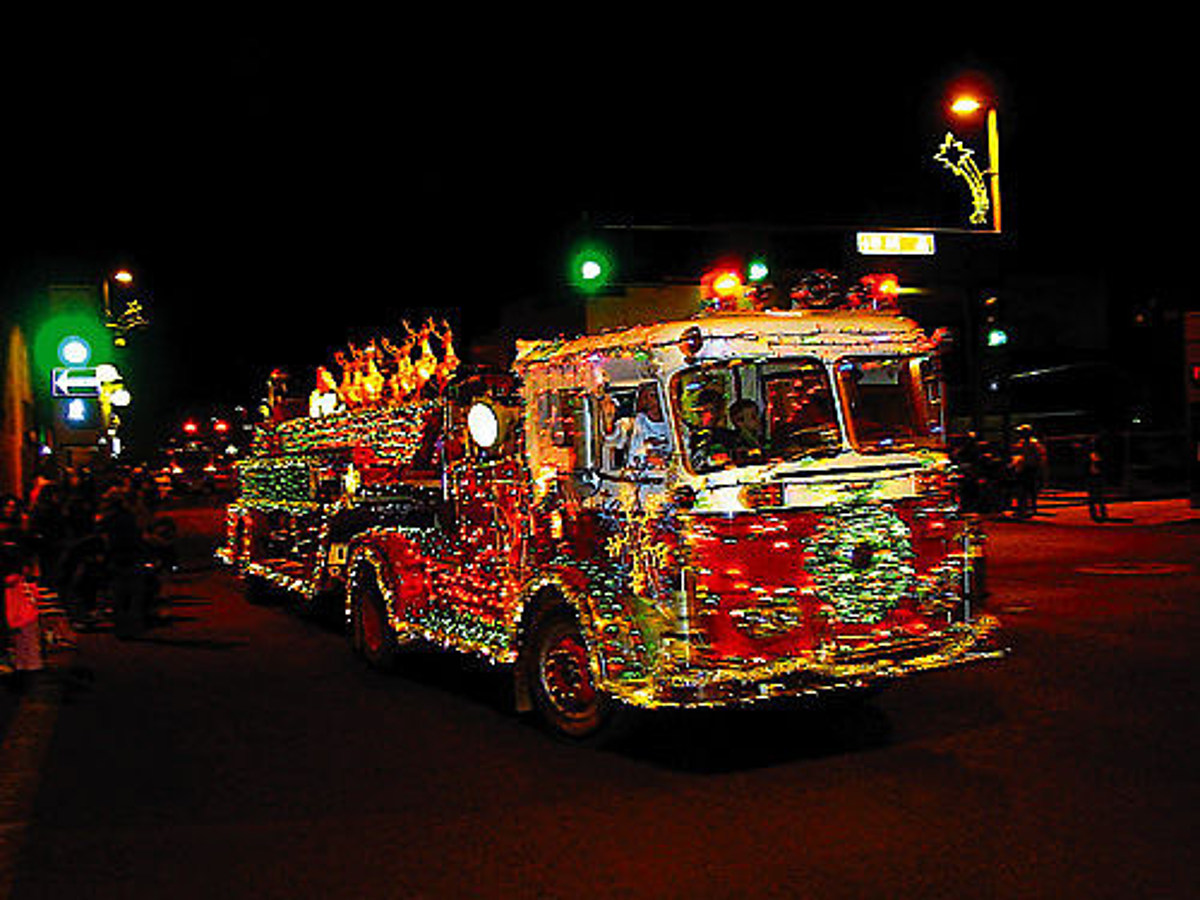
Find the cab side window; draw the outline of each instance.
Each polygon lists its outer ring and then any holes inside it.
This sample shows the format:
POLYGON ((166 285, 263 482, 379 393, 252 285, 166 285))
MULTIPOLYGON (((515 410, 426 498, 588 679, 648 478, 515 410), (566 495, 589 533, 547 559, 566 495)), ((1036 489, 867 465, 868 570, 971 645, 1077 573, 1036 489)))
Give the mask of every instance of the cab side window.
POLYGON ((634 415, 634 407, 636 391, 632 388, 613 387, 606 390, 599 400, 600 469, 610 474, 621 472, 625 468, 628 458, 629 433, 634 415))
POLYGON ((594 465, 591 434, 592 430, 587 394, 581 389, 559 389, 538 395, 538 417, 542 427, 549 436, 549 443, 556 450, 565 470, 587 469, 594 465))
POLYGON ((634 475, 647 472, 660 472, 665 469, 672 447, 671 433, 657 383, 651 380, 634 386, 609 388, 600 399, 600 423, 602 466, 606 472, 634 475))

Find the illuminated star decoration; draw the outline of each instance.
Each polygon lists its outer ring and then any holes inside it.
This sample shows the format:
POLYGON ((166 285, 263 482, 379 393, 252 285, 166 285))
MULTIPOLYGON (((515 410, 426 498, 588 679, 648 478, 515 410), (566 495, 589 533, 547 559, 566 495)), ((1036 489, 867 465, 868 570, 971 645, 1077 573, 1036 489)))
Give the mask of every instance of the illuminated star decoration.
POLYGON ((973 210, 969 218, 969 223, 978 225, 987 223, 990 206, 987 188, 983 174, 974 160, 974 153, 948 132, 943 142, 934 156, 934 160, 942 163, 955 175, 961 177, 965 180, 970 191, 973 204, 973 210))
POLYGON ((111 318, 106 323, 106 327, 114 329, 116 333, 115 342, 117 346, 125 346, 128 334, 135 329, 149 325, 143 306, 139 300, 134 299, 129 301, 119 315, 111 318))

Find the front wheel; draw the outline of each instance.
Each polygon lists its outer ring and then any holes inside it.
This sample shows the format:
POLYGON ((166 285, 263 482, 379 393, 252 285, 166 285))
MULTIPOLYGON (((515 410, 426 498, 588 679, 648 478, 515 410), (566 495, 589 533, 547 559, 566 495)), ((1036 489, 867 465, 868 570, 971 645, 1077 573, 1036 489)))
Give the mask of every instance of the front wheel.
POLYGON ((354 580, 353 592, 351 596, 351 618, 354 645, 372 667, 386 670, 393 668, 399 653, 399 646, 387 612, 386 603, 374 573, 370 572, 354 580))
POLYGON ((612 732, 619 711, 606 693, 597 687, 593 678, 587 644, 579 624, 570 612, 562 608, 549 611, 534 626, 527 663, 529 669, 527 675, 535 708, 545 724, 556 734, 575 740, 595 740, 612 732))

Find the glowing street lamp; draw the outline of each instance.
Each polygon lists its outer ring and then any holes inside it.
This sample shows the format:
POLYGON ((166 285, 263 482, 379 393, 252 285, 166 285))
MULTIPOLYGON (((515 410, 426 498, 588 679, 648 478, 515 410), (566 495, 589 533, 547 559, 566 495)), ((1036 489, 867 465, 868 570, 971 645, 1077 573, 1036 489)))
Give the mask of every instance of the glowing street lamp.
POLYGON ((126 346, 128 333, 134 329, 147 324, 141 301, 134 299, 128 299, 124 301, 120 310, 114 315, 111 292, 111 283, 114 282, 127 290, 134 282, 134 277, 128 269, 120 269, 104 277, 102 281, 103 306, 106 327, 114 329, 114 345, 120 347, 126 346))
MULTIPOLYGON (((1000 181, 1000 167, 998 121, 998 114, 994 105, 988 105, 986 112, 987 141, 988 153, 988 167, 982 174, 988 176, 989 181, 993 231, 1002 232, 1000 181)), ((962 93, 954 96, 949 108, 952 114, 961 118, 969 118, 975 115, 985 107, 985 103, 976 95, 969 93, 962 93)))
POLYGON ((110 285, 110 281, 115 281, 123 287, 127 287, 133 283, 133 276, 127 269, 121 269, 105 277, 102 282, 103 304, 104 313, 106 322, 111 322, 113 319, 111 306, 110 285))
POLYGON ((973 96, 969 95, 960 95, 954 99, 950 106, 951 112, 957 115, 964 116, 971 115, 978 111, 982 106, 981 102, 973 96))

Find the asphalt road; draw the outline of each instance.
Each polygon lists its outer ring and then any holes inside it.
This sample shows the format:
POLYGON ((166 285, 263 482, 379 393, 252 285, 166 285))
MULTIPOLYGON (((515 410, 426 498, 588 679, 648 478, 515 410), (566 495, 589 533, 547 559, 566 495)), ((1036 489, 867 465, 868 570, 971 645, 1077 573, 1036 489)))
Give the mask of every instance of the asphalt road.
POLYGON ((202 563, 221 514, 211 510, 178 511, 193 566, 170 583, 163 621, 137 641, 119 642, 108 632, 83 635, 73 675, 48 695, 24 701, 5 738, 6 758, 23 760, 5 783, 28 801, 0 804, 0 852, 14 898, 57 897, 1026 897, 1195 897, 1200 717, 1196 676, 1200 626, 1200 526, 1111 529, 1004 523, 992 526, 990 571, 996 609, 1008 626, 1014 653, 1002 664, 928 675, 893 688, 862 708, 809 713, 711 713, 658 715, 627 743, 600 752, 557 743, 511 712, 506 681, 479 667, 436 655, 416 655, 390 676, 367 670, 348 650, 335 617, 325 622, 245 603, 231 577, 202 563))

